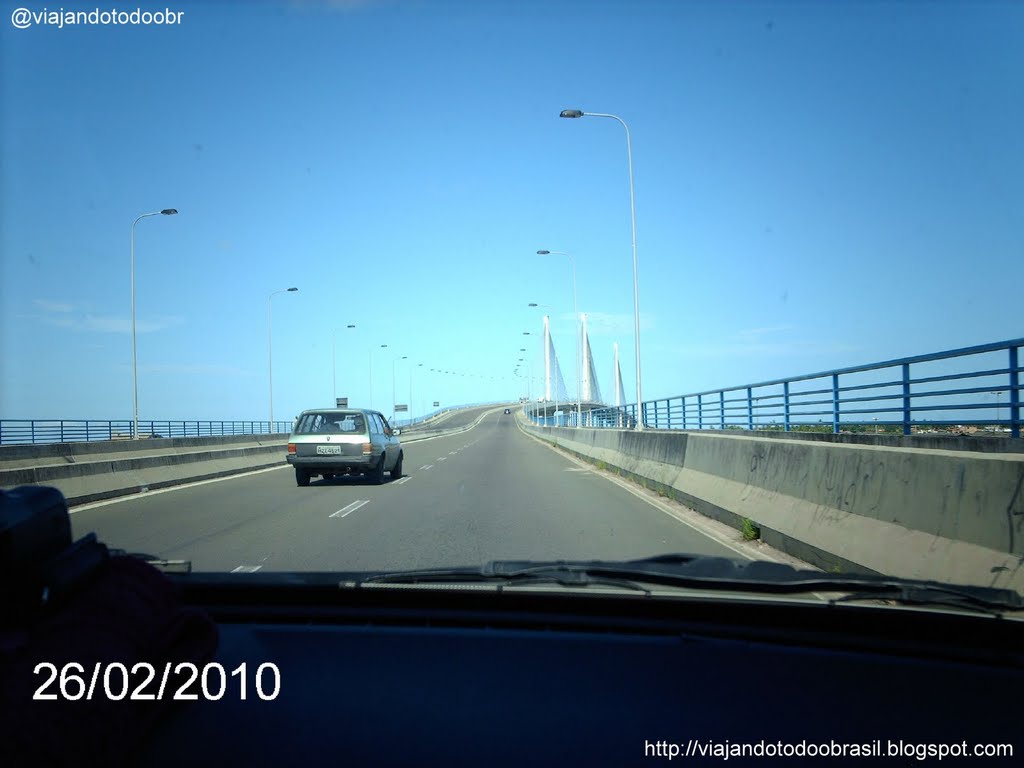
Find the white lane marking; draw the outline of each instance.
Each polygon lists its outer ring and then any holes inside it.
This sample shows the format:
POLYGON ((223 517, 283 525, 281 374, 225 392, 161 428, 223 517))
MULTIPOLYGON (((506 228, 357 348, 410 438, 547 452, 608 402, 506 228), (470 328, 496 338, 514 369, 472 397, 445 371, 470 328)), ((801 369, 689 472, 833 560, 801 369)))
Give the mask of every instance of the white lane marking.
POLYGON ((430 470, 433 466, 432 464, 428 464, 421 467, 420 468, 421 471, 430 470))
POLYGON ((447 457, 439 457, 437 460, 438 462, 445 461, 447 457))
POLYGON ((359 500, 353 502, 332 514, 328 517, 333 518, 339 516, 342 518, 354 511, 369 503, 369 500, 359 500))
MULTIPOLYGON (((231 475, 222 477, 193 482, 157 490, 149 490, 144 494, 148 497, 213 483, 236 479, 266 472, 276 471, 282 469, 291 468, 291 465, 285 464, 281 466, 275 466, 231 475)), ((135 500, 142 494, 134 493, 114 498, 80 505, 76 505, 68 510, 70 514, 90 509, 135 500)))
POLYGON ((404 484, 405 483, 412 479, 411 476, 406 476, 401 478, 393 483, 393 484, 398 485, 404 484))
POLYGON ((590 472, 590 470, 585 468, 566 468, 562 470, 565 472, 572 472, 583 473, 590 472))
POLYGON ((449 457, 450 456, 456 455, 458 451, 450 451, 449 453, 449 457))
POLYGON ((262 565, 240 565, 232 570, 231 573, 253 573, 261 569, 262 565))

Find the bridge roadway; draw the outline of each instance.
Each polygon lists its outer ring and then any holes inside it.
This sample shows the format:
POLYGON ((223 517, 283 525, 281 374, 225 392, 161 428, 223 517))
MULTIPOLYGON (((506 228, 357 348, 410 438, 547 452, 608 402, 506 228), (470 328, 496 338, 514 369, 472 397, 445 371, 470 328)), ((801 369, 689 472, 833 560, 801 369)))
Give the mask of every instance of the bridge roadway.
MULTIPOLYGON (((756 550, 736 533, 598 469, 584 465, 519 430, 515 415, 489 408, 490 413, 468 432, 404 444, 406 477, 377 487, 359 479, 317 480, 305 489, 297 487, 290 466, 78 507, 71 514, 75 538, 92 531, 108 546, 193 562, 193 571, 275 571, 398 570, 480 564, 493 559, 630 559, 671 552, 757 557, 756 550)), ((471 413, 453 414, 445 427, 473 421, 471 413)))

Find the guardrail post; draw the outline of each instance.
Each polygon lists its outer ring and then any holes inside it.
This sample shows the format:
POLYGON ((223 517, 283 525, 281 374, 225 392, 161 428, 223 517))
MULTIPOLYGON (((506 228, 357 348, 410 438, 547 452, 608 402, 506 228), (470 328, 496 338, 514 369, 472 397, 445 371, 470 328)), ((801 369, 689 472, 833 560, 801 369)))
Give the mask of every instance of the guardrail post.
POLYGON ((725 430, 725 417, 724 394, 724 390, 719 392, 719 403, 720 429, 725 430))
POLYGON ((783 383, 784 395, 784 432, 790 432, 790 412, 789 381, 783 383))
POLYGON ((839 391, 839 381, 838 374, 832 374, 833 404, 833 432, 837 434, 840 430, 839 426, 840 422, 839 391))
POLYGON ((31 420, 30 423, 31 442, 35 445, 35 420, 31 420))
POLYGON ((686 400, 686 396, 680 398, 681 402, 682 418, 682 428, 684 431, 687 427, 687 417, 686 400))
POLYGON ((1021 430, 1019 384, 1019 377, 1018 370, 1019 366, 1018 357, 1018 347, 1010 347, 1009 352, 1010 384, 1009 392, 1011 429, 1011 437, 1016 438, 1021 438, 1021 430))
POLYGON ((747 404, 748 420, 747 429, 753 431, 753 414, 752 391, 752 387, 747 387, 747 404))
POLYGON ((59 422, 60 428, 59 426, 60 432, 60 442, 63 443, 65 435, 64 434, 64 421, 63 419, 59 422))
POLYGON ((702 395, 698 394, 697 396, 698 414, 698 429, 703 429, 703 414, 702 395))
POLYGON ((903 409, 903 435, 911 435, 911 415, 910 372, 908 363, 903 363, 902 368, 903 409))

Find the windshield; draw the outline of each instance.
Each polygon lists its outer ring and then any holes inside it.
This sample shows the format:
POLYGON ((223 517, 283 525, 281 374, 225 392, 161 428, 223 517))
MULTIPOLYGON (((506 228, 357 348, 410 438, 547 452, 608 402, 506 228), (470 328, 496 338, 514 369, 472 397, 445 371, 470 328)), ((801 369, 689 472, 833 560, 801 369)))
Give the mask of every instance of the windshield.
POLYGON ((826 574, 864 574, 1024 591, 1024 449, 1021 426, 1024 169, 1024 4, 992 2, 784 2, 287 0, 247 3, 141 0, 131 8, 5 3, 0 43, 2 179, 0 190, 0 467, 5 489, 28 482, 58 487, 69 501, 76 538, 93 531, 107 546, 192 563, 193 573, 388 572, 481 566, 492 561, 628 561, 678 554, 780 563, 826 574))

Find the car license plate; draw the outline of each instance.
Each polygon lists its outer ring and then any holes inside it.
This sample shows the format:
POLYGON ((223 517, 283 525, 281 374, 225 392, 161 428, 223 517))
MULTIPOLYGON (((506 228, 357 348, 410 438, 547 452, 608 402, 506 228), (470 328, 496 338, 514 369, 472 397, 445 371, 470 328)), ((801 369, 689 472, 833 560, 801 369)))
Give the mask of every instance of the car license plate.
POLYGON ((342 452, 342 445, 319 445, 317 448, 317 454, 324 455, 340 455, 342 452))

